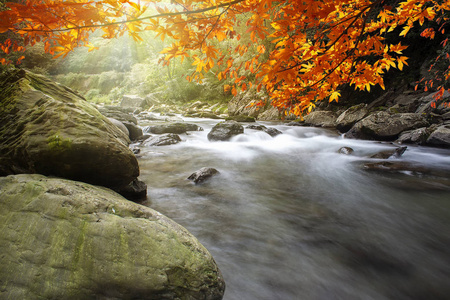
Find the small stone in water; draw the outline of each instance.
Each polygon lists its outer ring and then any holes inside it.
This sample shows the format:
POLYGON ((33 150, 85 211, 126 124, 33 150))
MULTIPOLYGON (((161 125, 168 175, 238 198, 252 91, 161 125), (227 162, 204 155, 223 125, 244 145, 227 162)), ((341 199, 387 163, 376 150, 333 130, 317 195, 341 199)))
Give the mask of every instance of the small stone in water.
POLYGON ((187 179, 194 181, 195 184, 200 183, 206 180, 215 175, 221 173, 216 169, 212 168, 204 167, 189 176, 187 179))
POLYGON ((338 151, 339 154, 350 155, 355 151, 352 148, 348 147, 341 147, 338 151))

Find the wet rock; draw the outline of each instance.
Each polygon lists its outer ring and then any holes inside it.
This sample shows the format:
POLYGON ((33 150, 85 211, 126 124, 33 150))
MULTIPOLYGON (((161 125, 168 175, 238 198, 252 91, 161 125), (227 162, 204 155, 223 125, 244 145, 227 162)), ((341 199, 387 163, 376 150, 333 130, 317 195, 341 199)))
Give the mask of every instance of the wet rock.
POLYGON ((256 130, 265 132, 271 136, 274 137, 280 134, 282 134, 282 132, 277 129, 272 127, 268 128, 266 126, 262 125, 249 125, 245 128, 256 130))
POLYGON ((129 200, 136 201, 145 200, 147 197, 147 185, 143 182, 136 178, 130 183, 128 185, 117 190, 117 192, 129 200))
POLYGON ((204 167, 192 174, 186 179, 191 180, 196 184, 201 183, 210 178, 220 173, 217 169, 213 168, 204 167))
POLYGON ((420 115, 413 113, 403 113, 393 114, 383 111, 371 115, 356 123, 345 135, 345 137, 350 138, 385 140, 395 140, 402 132, 423 127, 428 125, 427 121, 420 115))
POLYGON ((126 126, 121 122, 113 118, 108 118, 109 122, 110 120, 112 124, 113 124, 125 134, 128 136, 129 136, 129 132, 126 126))
POLYGON ((396 142, 403 144, 403 143, 410 144, 416 144, 421 145, 425 143, 431 133, 429 128, 425 127, 418 128, 418 129, 402 132, 396 142))
POLYGON ((450 147, 450 125, 442 125, 444 126, 439 126, 436 130, 432 132, 426 142, 429 145, 438 146, 442 146, 448 148, 450 147))
POLYGON ((158 136, 153 136, 146 140, 145 140, 144 144, 147 146, 164 146, 174 144, 181 142, 181 138, 176 134, 172 133, 169 133, 158 136))
POLYGON ((105 117, 113 118, 119 121, 124 122, 130 122, 134 124, 137 124, 137 119, 131 113, 132 111, 127 110, 129 109, 124 109, 120 107, 116 106, 106 106, 102 107, 98 107, 98 109, 102 115, 107 116, 105 117))
POLYGON ((386 150, 373 155, 369 158, 382 159, 386 159, 394 157, 397 158, 401 157, 403 155, 407 148, 408 147, 404 146, 402 147, 398 147, 394 149, 386 150))
POLYGON ((349 155, 353 154, 354 150, 350 147, 341 147, 338 151, 339 154, 349 155))
POLYGON ((322 127, 334 127, 335 125, 336 117, 334 113, 330 111, 314 111, 309 114, 305 116, 304 117, 304 121, 305 125, 309 126, 322 127))
POLYGON ((0 80, 0 124, 2 129, 0 133, 0 176, 23 173, 37 173, 82 181, 115 189, 128 185, 132 181, 139 176, 139 167, 136 158, 128 146, 130 142, 128 136, 114 125, 93 106, 71 90, 50 80, 44 76, 38 75, 22 70, 17 70, 3 73, 0 80))
POLYGON ((448 170, 437 167, 429 167, 422 165, 408 162, 400 160, 396 161, 389 160, 391 161, 385 161, 370 163, 365 163, 363 166, 364 169, 368 171, 385 172, 391 173, 400 172, 406 172, 414 174, 424 174, 432 176, 448 178, 450 174, 448 170))
POLYGON ((127 128, 129 133, 129 137, 131 141, 135 141, 139 139, 143 134, 143 132, 141 128, 133 123, 129 122, 123 122, 123 125, 127 128))
POLYGON ((1 299, 124 299, 206 299, 211 300, 222 299, 225 287, 224 281, 212 256, 186 229, 159 213, 147 207, 126 200, 115 192, 84 183, 35 175, 18 175, 0 178, 0 224, 9 224, 0 231, 0 265, 1 299))
POLYGON ((345 132, 349 130, 355 123, 361 120, 365 117, 367 116, 368 112, 367 105, 365 104, 358 104, 360 105, 353 106, 348 109, 341 114, 339 116, 336 120, 335 124, 337 129, 341 132, 345 132))
POLYGON ((236 116, 231 116, 226 118, 227 122, 228 120, 232 120, 238 122, 255 122, 255 118, 251 116, 243 115, 234 115, 236 116))
POLYGON ((212 129, 208 134, 208 140, 213 141, 226 141, 239 134, 242 134, 244 131, 244 127, 235 121, 224 121, 226 122, 221 122, 215 125, 212 129))
POLYGON ((145 129, 146 132, 157 134, 171 133, 178 134, 182 134, 187 132, 188 131, 203 131, 203 128, 195 124, 186 123, 178 122, 179 123, 175 123, 159 125, 150 126, 145 129))

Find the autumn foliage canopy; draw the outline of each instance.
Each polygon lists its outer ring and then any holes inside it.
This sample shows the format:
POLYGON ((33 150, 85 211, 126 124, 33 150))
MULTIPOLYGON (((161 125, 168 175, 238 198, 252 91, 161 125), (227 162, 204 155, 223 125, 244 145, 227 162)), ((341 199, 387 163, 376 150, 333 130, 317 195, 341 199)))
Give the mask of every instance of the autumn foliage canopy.
MULTIPOLYGON (((370 91, 373 86, 378 85, 384 88, 383 75, 392 68, 403 69, 409 62, 403 52, 408 45, 387 42, 386 34, 395 34, 404 38, 413 27, 421 27, 422 37, 434 38, 437 32, 443 32, 448 20, 450 1, 442 0, 434 1, 412 0, 399 1, 381 0, 338 0, 334 1, 314 0, 293 1, 257 0, 174 0, 170 1, 120 0, 28 0, 18 3, 7 2, 0 14, 0 33, 14 32, 20 39, 8 39, 0 45, 0 49, 6 54, 23 50, 28 46, 43 41, 46 51, 57 57, 66 55, 76 47, 85 46, 95 49, 89 42, 89 36, 96 30, 103 30, 103 38, 114 38, 127 32, 137 41, 141 40, 140 32, 148 30, 155 31, 161 38, 170 37, 175 41, 164 50, 164 64, 177 57, 192 57, 195 70, 187 79, 200 81, 215 65, 221 68, 216 74, 219 79, 232 79, 233 84, 224 87, 233 93, 253 87, 266 90, 272 100, 272 105, 287 113, 302 114, 311 110, 317 100, 339 101, 341 87, 347 84, 359 90, 370 91), (244 24, 251 41, 225 50, 217 44, 229 39, 242 39, 237 30, 244 24), (250 59, 242 60, 244 54, 251 50, 255 53, 250 59), (431 22, 437 26, 427 27, 431 22), (252 74, 251 80, 245 74, 252 74)), ((439 93, 444 93, 443 82, 438 88, 439 93)), ((4 64, 10 63, 6 57, 0 61, 4 64)), ((448 69, 445 73, 445 81, 450 75, 448 69)))

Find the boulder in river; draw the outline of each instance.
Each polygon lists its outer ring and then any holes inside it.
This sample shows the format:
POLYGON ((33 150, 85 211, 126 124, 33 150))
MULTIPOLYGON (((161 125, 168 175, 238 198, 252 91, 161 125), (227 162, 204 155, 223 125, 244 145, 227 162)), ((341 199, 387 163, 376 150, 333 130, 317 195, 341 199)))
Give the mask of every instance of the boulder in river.
POLYGON ((429 129, 433 127, 426 128, 428 127, 423 127, 417 129, 406 131, 401 133, 397 141, 399 143, 419 144, 420 145, 425 143, 429 136, 432 130, 429 129))
POLYGON ((203 128, 195 124, 179 122, 176 122, 176 123, 157 125, 150 126, 145 129, 145 131, 150 133, 157 134, 171 133, 178 134, 182 134, 187 132, 188 131, 203 131, 203 128))
POLYGON ((64 86, 58 84, 43 76, 34 74, 23 70, 5 71, 0 77, 0 128, 0 176, 23 173, 36 173, 61 177, 105 186, 116 190, 126 186, 139 176, 139 165, 133 153, 128 147, 130 141, 128 136, 114 125, 93 106, 76 93, 64 86))
POLYGON ((131 122, 123 122, 123 125, 127 128, 129 133, 129 137, 131 141, 135 141, 139 139, 143 134, 143 132, 141 128, 135 124, 131 122))
POLYGON ((313 126, 318 127, 334 127, 336 119, 336 115, 333 112, 329 111, 314 111, 309 114, 305 116, 304 117, 304 121, 305 125, 313 126))
POLYGON ((431 133, 426 142, 428 145, 443 146, 449 148, 450 146, 450 125, 441 125, 443 126, 439 126, 436 130, 431 133))
POLYGON ((207 136, 208 140, 213 141, 226 141, 239 134, 242 134, 244 131, 244 127, 237 122, 235 121, 224 121, 226 122, 221 122, 215 125, 208 134, 207 136))
POLYGON ((145 140, 144 144, 147 146, 164 146, 174 144, 181 142, 181 139, 177 134, 171 133, 161 135, 157 136, 153 136, 146 140, 145 140))
POLYGON ((253 125, 249 125, 245 128, 261 131, 262 131, 268 134, 273 137, 277 136, 278 135, 283 133, 277 129, 272 127, 268 128, 266 126, 262 125, 255 125, 251 124, 253 125))
POLYGON ((341 114, 339 116, 336 120, 336 128, 341 132, 345 132, 349 130, 354 124, 364 118, 368 113, 367 105, 365 104, 361 104, 350 107, 341 114))
POLYGON ((195 184, 203 182, 208 179, 220 173, 218 170, 214 168, 204 167, 190 175, 188 178, 188 180, 192 180, 195 184))
POLYGON ((159 213, 147 207, 128 201, 110 190, 88 184, 34 174, 0 177, 0 223, 5 225, 0 232, 0 265, 1 299, 200 299, 217 300, 222 299, 225 285, 219 269, 210 253, 186 229, 159 213))
POLYGON ((382 140, 394 140, 404 131, 416 129, 422 127, 427 126, 428 124, 424 117, 418 114, 412 113, 391 113, 383 111, 368 116, 355 124, 345 135, 346 138, 352 138, 382 140))

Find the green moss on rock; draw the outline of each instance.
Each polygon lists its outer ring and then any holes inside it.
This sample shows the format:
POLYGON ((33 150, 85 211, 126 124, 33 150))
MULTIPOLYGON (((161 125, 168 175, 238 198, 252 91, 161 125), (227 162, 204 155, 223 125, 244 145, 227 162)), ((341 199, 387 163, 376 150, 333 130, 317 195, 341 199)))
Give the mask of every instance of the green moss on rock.
POLYGON ((154 210, 126 200, 112 191, 84 183, 35 175, 15 175, 0 178, 0 224, 3 224, 0 234, 0 269, 0 298, 5 299, 171 299, 194 299, 217 300, 222 299, 225 286, 218 267, 209 253, 187 230, 154 210))

